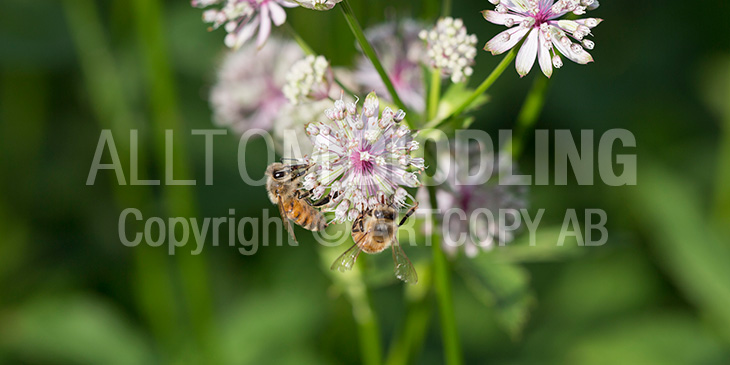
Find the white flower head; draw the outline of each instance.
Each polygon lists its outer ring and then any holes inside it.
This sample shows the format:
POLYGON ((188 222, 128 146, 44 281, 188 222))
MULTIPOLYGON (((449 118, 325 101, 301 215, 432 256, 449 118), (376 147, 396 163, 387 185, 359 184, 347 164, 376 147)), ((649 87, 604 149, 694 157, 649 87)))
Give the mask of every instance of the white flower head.
MULTIPOLYGON (((402 21, 385 23, 367 29, 365 34, 375 50, 382 64, 390 78, 397 93, 410 110, 417 112, 423 112, 425 108, 425 94, 423 76, 421 66, 425 59, 426 50, 424 44, 419 38, 419 31, 424 28, 422 24, 412 20, 407 19, 402 21)), ((361 55, 357 64, 357 69, 354 74, 355 81, 365 90, 373 90, 387 99, 389 95, 388 91, 372 63, 365 55, 361 55)))
POLYGON ((282 7, 295 7, 299 5, 287 0, 191 0, 192 6, 202 8, 223 3, 222 7, 205 10, 203 14, 204 22, 212 24, 209 30, 217 29, 223 24, 228 34, 225 38, 225 44, 231 48, 239 48, 258 32, 256 45, 262 47, 270 35, 272 21, 278 27, 286 21, 286 13, 282 7))
POLYGON ((210 93, 210 102, 214 115, 214 121, 217 125, 228 127, 240 134, 252 128, 271 129, 280 110, 288 102, 281 91, 285 81, 285 74, 290 68, 293 60, 303 56, 301 49, 295 42, 282 40, 273 36, 260 51, 252 44, 245 45, 240 49, 227 54, 217 74, 217 80, 210 93))
POLYGON ((603 20, 596 18, 587 18, 575 20, 558 19, 569 12, 582 16, 586 11, 596 9, 599 4, 597 0, 489 0, 496 5, 495 11, 487 10, 483 12, 485 19, 492 23, 509 27, 485 44, 485 49, 495 55, 501 54, 514 47, 524 39, 517 56, 515 64, 517 72, 522 76, 527 75, 537 59, 542 71, 547 77, 551 77, 554 68, 560 68, 563 64, 560 54, 579 64, 586 64, 594 60, 586 50, 594 49, 594 42, 585 37, 592 35, 591 30, 603 20))
POLYGON ((292 104, 296 104, 306 99, 315 100, 321 100, 328 97, 333 78, 333 74, 328 61, 322 56, 310 55, 296 62, 291 68, 286 75, 286 84, 283 88, 283 93, 292 104))
POLYGON ((434 28, 430 30, 422 30, 418 36, 427 43, 427 55, 431 67, 436 68, 441 70, 442 74, 450 76, 452 81, 456 83, 464 81, 473 73, 472 65, 477 52, 475 46, 477 42, 476 36, 472 34, 468 34, 462 20, 448 17, 439 20, 434 28))
POLYGON ((326 194, 330 197, 331 202, 323 207, 322 211, 335 213, 335 221, 342 222, 376 206, 380 196, 397 196, 396 204, 404 202, 403 187, 416 187, 420 185, 418 176, 423 170, 423 159, 410 157, 411 152, 418 149, 418 143, 413 140, 413 132, 401 122, 406 115, 402 110, 394 111, 387 107, 381 113, 379 109, 379 99, 372 91, 366 98, 362 109, 359 113, 356 103, 346 103, 342 100, 335 101, 334 107, 326 110, 325 115, 329 121, 311 123, 305 127, 314 147, 310 160, 314 165, 311 173, 305 177, 305 189, 313 189, 323 194, 315 194, 312 199, 317 199, 326 194))

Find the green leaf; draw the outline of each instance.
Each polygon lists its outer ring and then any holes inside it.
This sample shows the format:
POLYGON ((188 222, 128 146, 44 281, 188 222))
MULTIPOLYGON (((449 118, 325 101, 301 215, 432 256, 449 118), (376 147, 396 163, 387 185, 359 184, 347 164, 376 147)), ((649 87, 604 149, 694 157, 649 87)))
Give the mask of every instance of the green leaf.
POLYGON ((323 314, 323 307, 318 293, 301 288, 301 290, 254 292, 249 293, 221 315, 222 321, 218 336, 220 340, 217 344, 225 364, 292 363, 290 353, 301 353, 297 347, 306 344, 319 324, 323 314))
POLYGON ((457 266, 457 270, 464 280, 467 286, 477 298, 487 306, 494 308, 498 321, 505 330, 515 339, 519 338, 529 317, 529 311, 535 302, 535 298, 529 286, 530 279, 527 270, 517 265, 493 262, 487 255, 481 255, 473 259, 463 258, 457 266))
MULTIPOLYGON (((467 88, 466 83, 452 83, 443 95, 438 107, 437 118, 439 120, 446 118, 456 111, 456 110, 463 102, 467 98, 474 93, 474 90, 467 88)), ((481 94, 463 110, 468 111, 476 109, 487 103, 490 100, 487 94, 481 94)))
POLYGON ((534 239, 534 246, 530 246, 530 234, 523 234, 511 243, 505 246, 496 247, 492 250, 485 254, 489 256, 496 262, 513 263, 559 261, 577 257, 587 252, 583 247, 578 246, 576 239, 572 236, 567 236, 563 245, 558 245, 561 229, 559 226, 555 226, 537 230, 534 239))
POLYGON ((706 315, 711 323, 723 334, 726 340, 730 343, 730 265, 730 246, 722 242, 718 233, 713 231, 699 203, 701 200, 684 181, 664 170, 647 163, 640 184, 631 190, 632 194, 627 201, 635 204, 634 208, 639 211, 638 218, 648 227, 649 241, 653 247, 665 271, 674 279, 675 283, 688 299, 706 315))
POLYGON ((727 364, 728 353, 717 338, 704 328, 690 315, 678 313, 663 313, 659 314, 642 315, 615 322, 609 322, 588 332, 574 340, 569 348, 565 349, 562 359, 554 359, 558 363, 594 364, 727 364))
POLYGON ((136 330, 118 310, 105 301, 86 295, 78 295, 64 298, 41 298, 6 313, 0 320, 0 347, 17 358, 30 362, 90 364, 150 364, 154 362, 149 338, 136 330))

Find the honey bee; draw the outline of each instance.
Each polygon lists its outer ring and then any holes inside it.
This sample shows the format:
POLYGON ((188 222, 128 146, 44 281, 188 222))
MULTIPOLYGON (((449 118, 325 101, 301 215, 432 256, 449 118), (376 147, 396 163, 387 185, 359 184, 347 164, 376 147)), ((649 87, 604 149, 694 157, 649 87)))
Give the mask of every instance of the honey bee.
MULTIPOLYGON (((319 231, 325 229, 327 225, 326 220, 322 214, 314 208, 307 198, 311 195, 311 191, 300 191, 301 184, 300 179, 311 168, 312 164, 294 164, 288 165, 276 162, 268 166, 266 171, 267 179, 267 184, 266 186, 269 198, 273 204, 278 206, 284 226, 295 241, 296 239, 293 229, 289 222, 290 219, 303 228, 313 231, 319 231)), ((318 202, 315 206, 321 203, 318 202)))
POLYGON ((392 251, 395 267, 394 271, 397 278, 409 284, 417 284, 417 274, 412 264, 399 244, 396 236, 397 230, 415 211, 418 206, 417 202, 407 212, 400 221, 400 223, 396 224, 397 212, 392 201, 386 202, 382 196, 378 205, 360 215, 352 224, 351 235, 355 244, 336 259, 330 269, 343 272, 352 269, 360 253, 364 251, 369 254, 380 253, 390 246, 392 251))

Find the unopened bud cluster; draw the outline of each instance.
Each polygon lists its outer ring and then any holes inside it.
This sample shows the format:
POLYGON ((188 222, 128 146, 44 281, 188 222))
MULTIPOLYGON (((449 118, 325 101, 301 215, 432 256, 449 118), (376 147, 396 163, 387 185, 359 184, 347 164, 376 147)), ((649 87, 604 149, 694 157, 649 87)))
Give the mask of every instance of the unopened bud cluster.
POLYGON ((328 61, 322 56, 316 56, 310 55, 294 64, 286 76, 286 83, 283 88, 283 93, 291 103, 296 104, 305 99, 321 100, 327 97, 329 90, 329 84, 330 73, 328 61))
POLYGON ((429 31, 425 30, 420 32, 419 37, 427 43, 427 57, 431 67, 441 70, 442 74, 450 76, 451 80, 456 83, 464 81, 474 73, 472 67, 477 51, 475 46, 477 42, 476 36, 472 34, 468 34, 462 20, 448 17, 439 20, 434 28, 429 31))

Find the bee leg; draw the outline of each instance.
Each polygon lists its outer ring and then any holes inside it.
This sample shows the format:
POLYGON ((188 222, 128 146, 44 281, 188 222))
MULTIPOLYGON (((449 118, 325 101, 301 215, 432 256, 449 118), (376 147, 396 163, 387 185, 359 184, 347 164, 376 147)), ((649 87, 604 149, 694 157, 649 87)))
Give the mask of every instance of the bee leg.
POLYGON ((322 206, 328 203, 333 200, 338 199, 336 198, 340 195, 339 194, 338 192, 334 192, 331 196, 329 195, 325 196, 325 198, 314 204, 313 205, 313 206, 318 207, 322 206))
POLYGON ((414 213, 418 206, 418 202, 416 202, 413 207, 411 207, 401 220, 398 226, 402 226, 410 216, 414 213))
POLYGON ((311 191, 308 191, 302 192, 298 190, 295 193, 297 198, 304 199, 308 198, 311 194, 311 191))
POLYGON ((298 178, 303 175, 307 173, 309 169, 309 165, 295 165, 297 166, 292 166, 292 171, 297 171, 292 174, 292 180, 298 178))
POLYGON ((351 231, 354 232, 362 232, 364 228, 363 225, 363 221, 362 217, 359 217, 353 224, 351 231))
POLYGON ((301 159, 294 158, 288 157, 282 157, 280 160, 280 162, 284 163, 286 161, 292 161, 296 163, 298 163, 301 159))
POLYGON ((324 205, 330 202, 330 197, 328 196, 326 196, 319 201, 315 203, 311 204, 311 205, 315 207, 319 207, 324 205))

